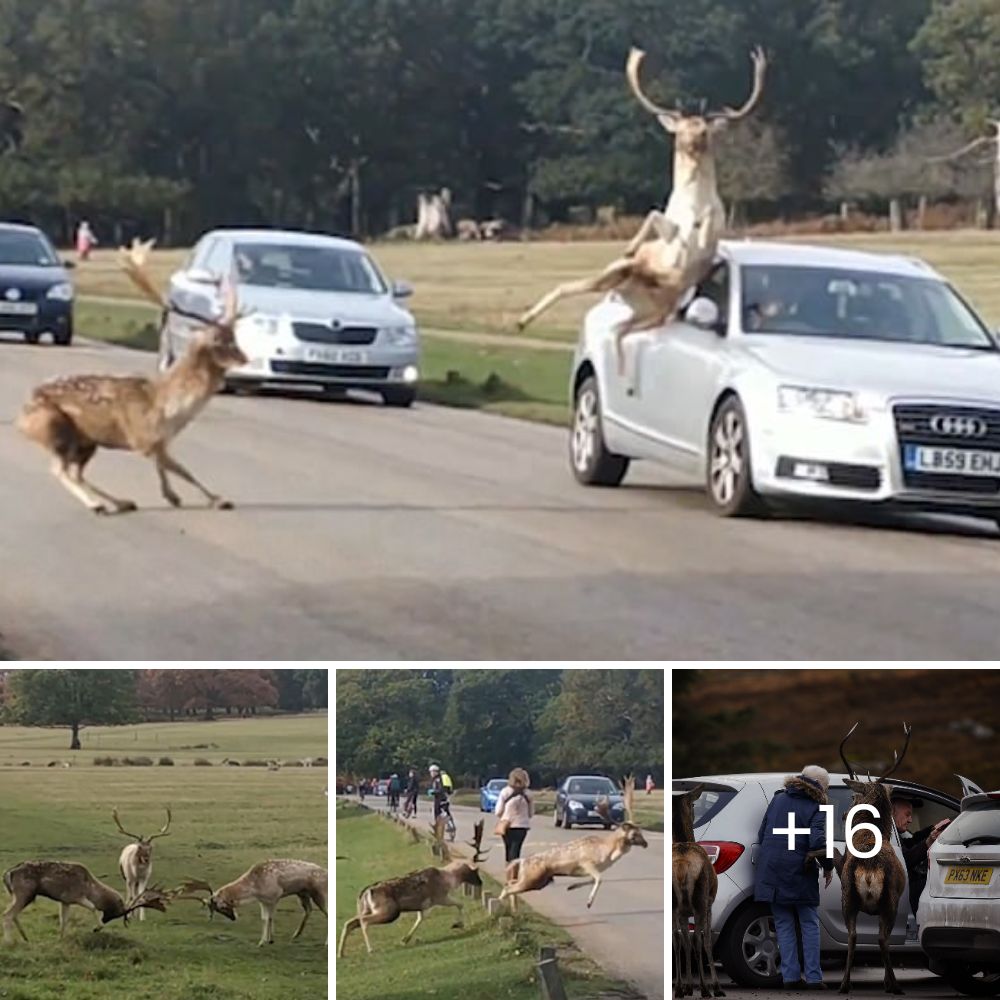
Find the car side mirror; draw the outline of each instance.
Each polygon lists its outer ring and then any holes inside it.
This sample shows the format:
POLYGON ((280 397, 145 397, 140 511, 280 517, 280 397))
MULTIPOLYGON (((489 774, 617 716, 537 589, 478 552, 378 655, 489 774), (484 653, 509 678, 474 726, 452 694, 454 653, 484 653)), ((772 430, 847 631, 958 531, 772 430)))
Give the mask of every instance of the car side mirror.
POLYGON ((715 302, 706 297, 701 296, 694 299, 686 309, 684 317, 686 322, 696 327, 721 333, 722 327, 719 309, 715 302))
POLYGON ((401 299, 412 296, 414 290, 412 285, 405 281, 400 280, 392 282, 392 294, 394 298, 401 299))
POLYGON ((202 268, 194 268, 187 271, 185 275, 189 281, 199 284, 219 285, 219 278, 209 270, 202 268))

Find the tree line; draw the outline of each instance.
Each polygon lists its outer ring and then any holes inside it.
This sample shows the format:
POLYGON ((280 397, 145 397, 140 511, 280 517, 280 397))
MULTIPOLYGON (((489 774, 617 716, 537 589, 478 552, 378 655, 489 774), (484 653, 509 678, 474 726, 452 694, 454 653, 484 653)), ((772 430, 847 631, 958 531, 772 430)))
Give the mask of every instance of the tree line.
POLYGON ((664 674, 663 670, 599 669, 575 670, 509 669, 431 670, 339 670, 337 675, 336 762, 339 775, 353 777, 404 773, 412 766, 424 775, 430 763, 439 762, 458 782, 468 784, 508 774, 515 765, 527 769, 534 785, 551 784, 573 771, 605 773, 614 778, 633 771, 641 779, 649 772, 662 788, 664 740, 664 674))
MULTIPOLYGON (((15 122, 0 121, 0 214, 34 221, 65 240, 77 220, 86 216, 109 241, 140 232, 184 244, 214 224, 270 224, 372 235, 412 219, 417 192, 448 186, 459 214, 502 215, 515 222, 565 218, 574 206, 614 205, 626 212, 643 212, 669 191, 669 142, 628 93, 622 68, 630 45, 646 48, 650 92, 663 102, 704 98, 714 105, 739 101, 749 82, 749 48, 762 43, 771 59, 764 105, 755 119, 729 137, 721 181, 724 197, 754 213, 792 213, 821 208, 835 198, 881 198, 886 184, 851 166, 868 157, 906 157, 905 137, 915 128, 965 142, 978 136, 1000 109, 1000 8, 992 0, 447 0, 18 0, 0 0, 0 90, 20 112, 15 122)), ((930 194, 947 197, 988 192, 988 168, 974 158, 937 171, 930 194)))
POLYGON ((260 709, 293 712, 327 707, 327 670, 145 670, 25 669, 0 672, 0 722, 33 726, 68 727, 71 731, 71 749, 80 749, 79 731, 88 725, 117 725, 151 721, 201 718, 208 722, 221 715, 252 716, 260 709))

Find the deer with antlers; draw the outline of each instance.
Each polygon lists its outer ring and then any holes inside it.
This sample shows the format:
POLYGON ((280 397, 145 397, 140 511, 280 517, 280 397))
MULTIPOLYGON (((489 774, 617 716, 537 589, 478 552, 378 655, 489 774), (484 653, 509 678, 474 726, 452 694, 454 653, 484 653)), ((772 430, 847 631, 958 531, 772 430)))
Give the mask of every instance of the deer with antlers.
MULTIPOLYGON (((125 846, 121 852, 119 859, 119 869, 126 885, 126 898, 130 901, 139 897, 146 889, 152 873, 152 842, 159 837, 168 835, 171 818, 171 809, 166 807, 166 822, 160 831, 147 837, 130 833, 122 827, 117 808, 112 810, 113 819, 118 829, 124 836, 132 838, 134 842, 125 846)), ((139 913, 140 922, 144 920, 144 908, 139 913)))
POLYGON ((626 77, 635 97, 675 139, 673 167, 673 189, 664 211, 651 210, 622 256, 611 263, 598 275, 558 285, 518 319, 519 331, 563 298, 588 293, 616 291, 631 309, 631 315, 616 326, 615 339, 619 375, 624 374, 624 338, 633 332, 655 329, 667 322, 674 314, 685 293, 700 282, 713 266, 718 242, 725 224, 725 213, 717 188, 715 163, 711 142, 713 134, 731 123, 744 119, 756 108, 762 95, 766 65, 765 55, 759 47, 751 52, 754 72, 752 92, 742 107, 695 113, 661 107, 644 94, 639 81, 639 69, 645 53, 633 47, 626 63, 626 77))
POLYGON ((705 787, 702 783, 682 794, 674 794, 672 802, 672 925, 674 965, 678 995, 682 997, 694 993, 693 970, 697 966, 702 997, 725 995, 719 984, 712 951, 711 910, 718 891, 718 878, 705 849, 695 841, 693 822, 693 805, 705 787), (711 994, 706 984, 704 970, 707 965, 710 974, 711 994))
POLYGON ((183 315, 204 324, 185 355, 159 377, 83 375, 58 378, 38 385, 17 419, 18 428, 52 455, 52 471, 60 483, 87 508, 98 514, 133 512, 137 505, 131 500, 116 498, 84 479, 84 469, 99 448, 130 450, 155 460, 162 494, 171 506, 181 506, 181 499, 168 482, 168 473, 183 479, 202 493, 214 509, 230 509, 233 504, 207 489, 167 450, 174 437, 193 420, 224 383, 227 370, 248 363, 235 338, 235 325, 239 318, 234 283, 224 286, 224 313, 217 319, 192 314, 166 301, 146 273, 146 261, 153 242, 133 242, 131 249, 120 251, 122 267, 144 294, 166 311, 183 315))
POLYGON ((889 947, 889 938, 896 919, 899 902, 906 885, 906 873, 902 862, 894 851, 892 840, 893 823, 890 796, 885 780, 897 770, 907 751, 912 729, 904 723, 905 742, 901 753, 893 752, 893 764, 877 779, 859 780, 844 751, 845 744, 861 723, 856 723, 840 743, 840 754, 849 778, 843 783, 854 792, 854 805, 862 804, 875 808, 875 816, 866 811, 857 820, 878 828, 881 838, 881 847, 872 857, 858 857, 855 851, 868 852, 876 845, 875 833, 866 830, 854 831, 846 856, 834 849, 834 863, 841 880, 842 892, 842 910, 849 937, 845 972, 840 987, 840 993, 849 993, 856 940, 856 926, 859 911, 879 918, 879 946, 884 968, 884 990, 889 993, 902 994, 894 975, 889 947))
POLYGON ((237 918, 236 908, 247 902, 254 901, 259 902, 262 921, 262 934, 257 946, 274 943, 274 914, 280 899, 293 895, 298 897, 304 912, 300 923, 291 940, 297 939, 302 933, 314 905, 327 916, 328 874, 324 868, 311 862, 286 859, 264 861, 253 866, 237 879, 215 890, 204 880, 189 879, 169 894, 171 899, 194 899, 207 908, 210 919, 216 912, 234 922, 237 918))
POLYGON ((48 898, 60 903, 59 920, 60 937, 65 934, 70 906, 79 905, 100 914, 100 924, 95 930, 120 917, 127 924, 129 916, 135 911, 150 908, 165 911, 169 896, 157 888, 149 889, 127 904, 116 890, 97 879, 82 864, 40 860, 23 862, 5 871, 1 879, 12 900, 3 915, 4 938, 6 943, 13 943, 12 926, 16 927, 24 941, 29 941, 18 919, 20 913, 38 897, 48 898))
MULTIPOLYGON (((601 884, 601 874, 636 846, 646 848, 648 845, 639 827, 632 822, 633 812, 634 778, 630 777, 625 780, 624 796, 626 820, 610 834, 598 834, 575 839, 569 842, 528 857, 515 859, 506 868, 506 882, 499 896, 500 900, 547 887, 558 876, 587 876, 589 880, 570 884, 567 890, 591 886, 586 908, 590 909, 601 884)), ((607 800, 602 798, 595 806, 595 811, 611 826, 613 821, 607 800)))

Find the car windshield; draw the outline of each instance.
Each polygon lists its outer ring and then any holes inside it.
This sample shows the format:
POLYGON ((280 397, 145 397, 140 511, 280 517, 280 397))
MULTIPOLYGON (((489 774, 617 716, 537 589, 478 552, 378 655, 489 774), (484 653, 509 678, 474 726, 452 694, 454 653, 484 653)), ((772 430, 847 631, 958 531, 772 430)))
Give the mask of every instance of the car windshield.
POLYGON ((985 803, 960 813, 950 825, 940 834, 939 843, 946 845, 959 845, 967 847, 978 845, 1000 845, 1000 809, 995 804, 985 803))
POLYGON ((567 794, 586 795, 617 795, 617 790, 611 779, 601 778, 578 778, 570 780, 567 790, 567 794))
POLYGON ((387 292, 387 285, 373 260, 363 252, 331 246, 318 246, 252 243, 237 245, 233 254, 239 283, 274 288, 288 288, 315 291, 346 292, 366 294, 383 294, 387 292))
POLYGON ((35 233, 20 231, 0 231, 0 264, 7 265, 50 266, 59 266, 60 262, 47 240, 35 233))
POLYGON ((488 783, 487 788, 489 791, 498 792, 502 790, 506 783, 506 781, 502 779, 495 779, 497 780, 492 780, 488 783))
POLYGON ((753 265, 742 267, 742 327, 748 333, 786 334, 844 339, 887 341, 997 351, 997 345, 987 328, 949 285, 938 280, 869 271, 810 267, 753 265))

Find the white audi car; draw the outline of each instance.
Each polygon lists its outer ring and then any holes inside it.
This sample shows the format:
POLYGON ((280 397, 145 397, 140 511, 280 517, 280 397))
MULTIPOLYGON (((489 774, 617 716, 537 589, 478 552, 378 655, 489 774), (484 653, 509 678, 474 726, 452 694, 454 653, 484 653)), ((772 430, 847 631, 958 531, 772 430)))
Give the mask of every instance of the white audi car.
POLYGON ((678 320, 659 330, 632 334, 625 339, 625 373, 618 375, 613 330, 630 311, 613 293, 588 312, 576 349, 570 385, 574 410, 569 457, 576 479, 588 485, 618 485, 633 459, 654 459, 704 482, 712 507, 725 516, 750 514, 777 498, 807 498, 889 504, 1000 519, 1000 351, 996 337, 960 294, 925 262, 912 258, 782 243, 723 241, 715 269, 693 294, 678 320))

